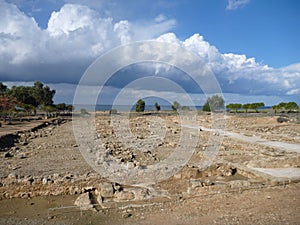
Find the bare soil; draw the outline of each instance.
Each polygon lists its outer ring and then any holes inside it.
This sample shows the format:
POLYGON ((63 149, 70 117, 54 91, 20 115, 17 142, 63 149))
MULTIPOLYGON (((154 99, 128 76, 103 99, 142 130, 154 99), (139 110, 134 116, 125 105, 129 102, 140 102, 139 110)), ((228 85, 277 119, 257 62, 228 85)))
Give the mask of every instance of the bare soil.
MULTIPOLYGON (((46 121, 11 125, 0 128, 2 136, 10 134, 15 138, 8 148, 3 140, 0 161, 0 224, 214 224, 298 224, 300 220, 300 188, 298 173, 300 165, 299 151, 300 147, 300 124, 296 123, 295 115, 286 123, 277 123, 277 116, 262 115, 245 117, 233 114, 226 116, 225 136, 216 157, 211 165, 204 169, 198 166, 205 157, 205 151, 208 147, 209 137, 221 135, 212 128, 210 115, 198 115, 197 123, 192 126, 201 129, 198 142, 193 155, 187 164, 173 176, 168 179, 146 187, 133 187, 120 184, 120 190, 114 186, 112 197, 102 197, 100 204, 96 200, 100 194, 99 183, 110 182, 94 171, 84 159, 79 149, 80 143, 76 143, 71 122, 66 120, 52 120, 43 128, 33 129, 46 121), (73 203, 83 192, 90 192, 92 203, 96 204, 95 211, 83 211, 73 203), (279 172, 273 175, 263 172, 276 167, 279 172), (147 194, 138 197, 139 191, 146 191, 147 194), (227 131, 235 135, 226 135, 227 131), (278 145, 269 144, 275 141, 278 145)), ((119 140, 108 113, 98 113, 96 119, 98 137, 109 152, 120 164, 139 168, 157 163, 166 158, 179 143, 181 129, 178 117, 170 114, 135 115, 131 117, 129 127, 135 139, 130 139, 124 134, 126 143, 119 140), (139 144, 141 151, 127 145, 128 143, 139 144)))

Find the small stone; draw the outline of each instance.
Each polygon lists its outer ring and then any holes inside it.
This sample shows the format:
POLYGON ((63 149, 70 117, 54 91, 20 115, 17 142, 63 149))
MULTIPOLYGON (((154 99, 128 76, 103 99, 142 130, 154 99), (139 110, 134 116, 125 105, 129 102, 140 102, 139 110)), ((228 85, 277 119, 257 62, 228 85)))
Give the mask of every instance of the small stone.
POLYGON ((202 180, 198 179, 192 179, 190 180, 191 186, 192 188, 201 187, 203 186, 203 184, 202 180))
POLYGON ((18 176, 14 173, 10 173, 8 176, 9 179, 16 179, 17 177, 18 176))
POLYGON ((128 169, 133 169, 135 166, 136 165, 132 162, 127 162, 127 165, 128 169))
POLYGON ((42 179, 42 182, 44 185, 47 184, 48 180, 46 177, 42 179))
POLYGON ((175 174, 174 175, 174 179, 181 179, 182 178, 182 174, 180 172, 175 174))
POLYGON ((131 213, 127 213, 127 212, 123 214, 122 217, 124 218, 128 218, 132 216, 132 214, 131 213))
POLYGON ((215 184, 209 179, 205 179, 203 183, 204 186, 210 186, 215 184))
POLYGON ((25 154, 21 154, 19 157, 20 159, 24 159, 27 158, 25 154))

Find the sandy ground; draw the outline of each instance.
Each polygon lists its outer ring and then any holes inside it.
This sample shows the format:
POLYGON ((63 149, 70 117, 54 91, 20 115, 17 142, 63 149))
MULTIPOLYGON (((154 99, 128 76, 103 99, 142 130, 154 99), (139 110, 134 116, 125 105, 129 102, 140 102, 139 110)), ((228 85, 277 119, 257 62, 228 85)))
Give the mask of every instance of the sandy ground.
MULTIPOLYGON (((293 117, 289 123, 277 123, 277 117, 263 116, 245 116, 233 115, 226 116, 226 128, 222 131, 225 135, 217 155, 211 167, 199 172, 198 166, 205 155, 204 151, 208 146, 209 137, 219 135, 215 130, 211 130, 210 115, 199 115, 198 124, 192 125, 197 129, 201 126, 200 140, 189 163, 173 177, 151 187, 155 192, 150 199, 139 201, 124 201, 120 204, 114 203, 115 199, 107 199, 107 204, 112 206, 107 209, 97 206, 98 212, 82 211, 73 204, 81 191, 73 191, 79 189, 84 191, 88 187, 96 187, 102 179, 83 158, 74 137, 71 122, 55 123, 33 132, 27 132, 25 136, 21 135, 13 147, 2 149, 0 168, 0 197, 0 224, 298 224, 300 208, 299 169, 300 165, 299 150, 300 125, 294 122, 293 117), (192 187, 191 182, 202 182, 200 187, 192 187), (237 172, 226 175, 228 170, 237 172)), ((117 140, 107 115, 101 114, 97 118, 99 136, 111 150, 111 154, 124 163, 138 164, 142 162, 146 165, 157 162, 167 156, 178 143, 180 131, 176 116, 164 115, 154 118, 143 116, 134 117, 130 123, 132 133, 137 136, 138 141, 142 140, 141 148, 151 148, 150 152, 143 153, 137 152, 133 149, 121 150, 125 147, 117 140), (153 150, 146 139, 155 130, 151 130, 155 121, 164 121, 165 137, 153 150), (143 145, 143 140, 148 143, 143 145)), ((2 133, 16 132, 17 128, 12 126, 1 128, 2 133)), ((154 137, 152 141, 161 141, 154 137)), ((34 124, 26 123, 27 127, 34 124)), ((20 123, 18 127, 23 127, 20 123)))
POLYGON ((208 195, 203 192, 203 196, 193 197, 186 199, 179 199, 175 201, 166 202, 152 206, 145 206, 141 208, 130 208, 126 210, 118 209, 109 209, 98 212, 85 211, 81 212, 78 208, 60 208, 60 206, 71 206, 77 196, 40 197, 29 199, 9 199, 1 201, 0 214, 0 224, 196 224, 299 224, 300 218, 300 206, 299 202, 300 190, 299 184, 293 184, 291 185, 281 186, 257 190, 249 190, 240 192, 226 193, 221 193, 208 195))

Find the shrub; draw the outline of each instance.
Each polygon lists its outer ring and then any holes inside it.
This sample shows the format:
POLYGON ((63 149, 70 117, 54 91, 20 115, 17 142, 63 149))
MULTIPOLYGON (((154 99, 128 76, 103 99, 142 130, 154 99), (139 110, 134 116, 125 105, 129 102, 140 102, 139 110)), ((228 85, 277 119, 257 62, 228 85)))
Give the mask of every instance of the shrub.
POLYGON ((286 122, 290 121, 289 120, 288 118, 284 117, 278 117, 277 120, 277 122, 281 123, 286 122))
POLYGON ((136 112, 144 112, 145 108, 145 101, 144 101, 141 99, 139 99, 136 104, 136 112))
POLYGON ((172 110, 177 111, 179 108, 180 110, 180 104, 176 101, 174 101, 171 107, 172 107, 172 110))
POLYGON ((80 113, 81 115, 85 115, 89 114, 85 108, 81 108, 80 111, 80 113))
POLYGON ((117 114, 117 110, 115 109, 111 109, 110 111, 109 109, 109 114, 112 115, 113 114, 117 114))

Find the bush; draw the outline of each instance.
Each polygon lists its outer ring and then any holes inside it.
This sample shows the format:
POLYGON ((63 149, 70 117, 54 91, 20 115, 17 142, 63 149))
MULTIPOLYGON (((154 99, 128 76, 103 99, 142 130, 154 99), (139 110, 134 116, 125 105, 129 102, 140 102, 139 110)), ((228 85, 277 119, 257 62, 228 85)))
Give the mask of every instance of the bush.
POLYGON ((159 112, 161 108, 159 104, 158 104, 156 101, 154 105, 157 112, 159 112))
POLYGON ((181 109, 181 110, 186 111, 190 111, 191 110, 189 106, 183 106, 181 109))
POLYGON ((141 99, 139 99, 136 104, 136 112, 144 112, 145 108, 145 101, 144 101, 141 99))
POLYGON ((288 118, 284 117, 278 117, 277 120, 277 122, 281 123, 286 122, 290 121, 289 120, 288 118))
POLYGON ((177 111, 179 108, 180 110, 180 104, 176 101, 174 101, 171 107, 172 107, 172 110, 177 111))
POLYGON ((209 111, 207 112, 214 111, 219 111, 224 109, 224 106, 225 102, 222 96, 216 95, 212 95, 214 96, 208 97, 206 102, 203 106, 202 110, 205 111, 209 111))
POLYGON ((80 113, 81 115, 85 115, 89 114, 85 108, 81 108, 80 111, 80 113))
POLYGON ((111 109, 110 111, 109 109, 109 114, 112 115, 113 114, 117 114, 117 110, 115 109, 111 109))
POLYGON ((210 106, 208 102, 207 102, 203 105, 202 109, 203 111, 210 112, 211 111, 210 106))

